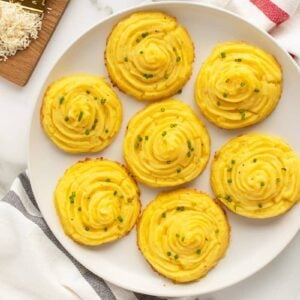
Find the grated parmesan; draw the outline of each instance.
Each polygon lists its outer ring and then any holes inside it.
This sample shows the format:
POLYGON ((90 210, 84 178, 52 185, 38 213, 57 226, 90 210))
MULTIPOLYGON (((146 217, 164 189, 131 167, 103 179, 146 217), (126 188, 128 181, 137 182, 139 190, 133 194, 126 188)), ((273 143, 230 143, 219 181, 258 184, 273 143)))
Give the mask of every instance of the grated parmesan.
POLYGON ((40 14, 27 11, 26 9, 23 9, 21 5, 7 2, 0 1, 0 61, 6 61, 9 56, 15 55, 18 50, 22 50, 28 47, 32 39, 38 39, 38 33, 42 26, 42 17, 40 14))

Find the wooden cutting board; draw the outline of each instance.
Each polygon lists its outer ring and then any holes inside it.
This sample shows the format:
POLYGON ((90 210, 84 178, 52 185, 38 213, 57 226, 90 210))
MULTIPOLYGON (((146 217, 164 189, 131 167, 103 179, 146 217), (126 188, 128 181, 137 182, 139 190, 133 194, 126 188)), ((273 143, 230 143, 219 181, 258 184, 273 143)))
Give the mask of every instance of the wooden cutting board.
POLYGON ((42 27, 37 40, 32 40, 31 44, 24 50, 17 52, 15 56, 11 56, 4 62, 0 60, 0 75, 10 81, 18 85, 23 86, 26 84, 32 73, 47 44, 59 21, 69 1, 70 0, 47 0, 47 7, 51 9, 45 9, 42 27))

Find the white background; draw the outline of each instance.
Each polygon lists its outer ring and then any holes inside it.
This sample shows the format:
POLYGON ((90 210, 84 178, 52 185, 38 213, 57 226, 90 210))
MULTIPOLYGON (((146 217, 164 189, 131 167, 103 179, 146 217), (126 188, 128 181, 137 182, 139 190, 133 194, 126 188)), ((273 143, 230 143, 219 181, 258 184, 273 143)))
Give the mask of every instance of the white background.
MULTIPOLYGON (((17 173, 26 167, 27 143, 27 139, 31 115, 40 88, 49 71, 62 52, 82 33, 101 19, 109 14, 110 10, 106 8, 99 9, 97 5, 93 1, 81 0, 72 0, 58 26, 28 84, 24 87, 18 87, 1 78, 0 81, 0 196, 7 190, 12 180, 17 173)), ((252 277, 230 288, 199 298, 199 300, 263 300, 267 299, 278 300, 300 300, 300 233, 296 237, 288 247, 269 265, 252 277)), ((114 12, 142 2, 138 0, 113 0, 107 1, 114 12)), ((251 254, 251 249, 249 249, 249 257, 251 254)))

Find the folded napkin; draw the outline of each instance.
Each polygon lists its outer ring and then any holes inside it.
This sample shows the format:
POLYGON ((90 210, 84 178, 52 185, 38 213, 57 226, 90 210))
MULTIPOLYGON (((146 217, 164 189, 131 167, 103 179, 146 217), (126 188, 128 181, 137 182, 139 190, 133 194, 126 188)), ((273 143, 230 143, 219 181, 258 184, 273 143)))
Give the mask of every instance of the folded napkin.
MULTIPOLYGON (((71 256, 56 239, 43 219, 33 195, 27 173, 22 173, 14 182, 9 192, 0 203, 0 283, 1 299, 18 300, 49 300, 76 300, 80 299, 95 300, 153 300, 158 298, 130 292, 106 282, 89 271, 71 256)), ((229 10, 245 18, 256 25, 271 33, 276 40, 297 60, 300 56, 300 0, 204 0, 199 2, 212 4, 229 10)), ((109 6, 109 1, 105 4, 109 6)))

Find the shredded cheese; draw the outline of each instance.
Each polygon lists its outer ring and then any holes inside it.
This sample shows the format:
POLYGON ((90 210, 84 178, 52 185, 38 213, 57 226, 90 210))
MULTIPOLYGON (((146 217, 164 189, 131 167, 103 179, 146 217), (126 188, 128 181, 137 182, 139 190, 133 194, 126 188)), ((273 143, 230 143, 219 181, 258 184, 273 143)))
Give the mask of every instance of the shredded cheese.
POLYGON ((15 55, 18 50, 22 50, 28 47, 32 39, 38 39, 38 33, 42 26, 42 17, 40 14, 31 12, 25 9, 19 4, 12 3, 0 1, 0 61, 6 61, 9 56, 15 55))

